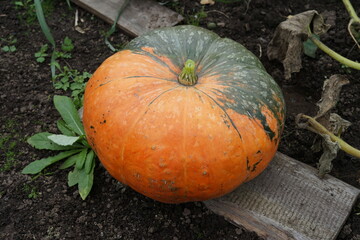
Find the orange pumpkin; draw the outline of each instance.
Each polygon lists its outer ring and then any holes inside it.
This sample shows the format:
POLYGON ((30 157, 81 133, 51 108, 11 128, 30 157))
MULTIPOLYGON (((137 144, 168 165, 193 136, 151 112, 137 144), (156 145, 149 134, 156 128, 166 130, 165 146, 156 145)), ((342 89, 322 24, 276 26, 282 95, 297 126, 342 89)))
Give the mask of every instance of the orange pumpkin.
POLYGON ((279 87, 266 71, 258 59, 240 44, 229 39, 223 39, 208 30, 192 26, 180 26, 156 30, 131 41, 125 49, 108 58, 96 71, 88 83, 85 91, 83 120, 87 138, 102 163, 113 177, 137 191, 149 197, 162 202, 171 203, 205 200, 221 196, 231 191, 241 184, 254 178, 266 168, 276 152, 284 122, 284 101, 279 87))

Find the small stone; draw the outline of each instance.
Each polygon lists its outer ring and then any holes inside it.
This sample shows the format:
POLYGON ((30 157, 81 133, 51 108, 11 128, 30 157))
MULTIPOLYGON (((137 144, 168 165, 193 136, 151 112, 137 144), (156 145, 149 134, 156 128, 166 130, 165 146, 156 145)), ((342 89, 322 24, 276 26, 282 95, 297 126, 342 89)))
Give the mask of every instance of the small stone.
POLYGON ((153 233, 154 231, 154 227, 149 227, 148 231, 149 233, 153 233))
POLYGON ((236 228, 235 231, 237 235, 239 235, 243 233, 243 230, 239 228, 236 228))
POLYGON ((20 108, 20 112, 23 113, 26 111, 26 107, 24 106, 20 108))
POLYGON ((188 209, 186 207, 183 211, 183 215, 186 216, 190 215, 191 213, 192 212, 188 209))
POLYGON ((220 22, 216 24, 218 25, 217 26, 221 27, 225 27, 225 23, 224 22, 220 22))
POLYGON ((212 22, 208 22, 210 23, 207 23, 207 28, 210 29, 215 29, 217 27, 216 23, 212 22))

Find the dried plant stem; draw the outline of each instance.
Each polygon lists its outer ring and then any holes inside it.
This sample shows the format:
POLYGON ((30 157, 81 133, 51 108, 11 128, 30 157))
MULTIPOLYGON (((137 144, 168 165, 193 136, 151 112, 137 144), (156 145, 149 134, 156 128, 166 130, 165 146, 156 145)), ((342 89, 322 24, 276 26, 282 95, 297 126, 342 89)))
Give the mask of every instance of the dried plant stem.
POLYGON ((329 131, 322 125, 313 118, 307 115, 302 114, 301 117, 302 117, 307 119, 310 126, 309 125, 308 129, 316 133, 324 134, 328 135, 331 139, 332 141, 337 142, 342 150, 351 155, 355 157, 360 158, 360 150, 357 149, 353 147, 347 143, 339 137, 335 135, 329 131))
POLYGON ((360 19, 356 13, 356 12, 353 7, 350 1, 351 0, 343 0, 343 5, 344 3, 345 7, 351 18, 348 25, 348 31, 353 40, 360 49, 360 45, 359 43, 354 36, 351 30, 351 26, 354 24, 359 24, 360 26, 360 19))

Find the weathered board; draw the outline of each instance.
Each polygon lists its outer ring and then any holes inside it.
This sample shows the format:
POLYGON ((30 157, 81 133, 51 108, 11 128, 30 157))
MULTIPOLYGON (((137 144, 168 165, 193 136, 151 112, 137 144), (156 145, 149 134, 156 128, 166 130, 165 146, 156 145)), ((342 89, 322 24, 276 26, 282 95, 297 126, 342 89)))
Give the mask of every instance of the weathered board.
POLYGON ((231 193, 217 199, 205 201, 205 205, 217 214, 221 215, 234 224, 255 232, 260 236, 266 239, 283 240, 283 239, 312 240, 326 240, 335 239, 341 229, 355 202, 360 190, 341 181, 329 175, 322 179, 318 179, 316 169, 293 159, 281 153, 277 153, 274 159, 266 170, 259 176, 253 180, 241 186, 231 193))
MULTIPOLYGON (((181 21, 183 17, 177 13, 151 0, 130 0, 130 1, 120 16, 118 23, 118 27, 132 36, 142 35, 150 30, 162 27, 171 26, 175 25, 181 21)), ((107 0, 103 1, 97 0, 71 0, 76 4, 97 16, 109 23, 113 23, 115 20, 120 8, 125 2, 125 0, 107 0)))

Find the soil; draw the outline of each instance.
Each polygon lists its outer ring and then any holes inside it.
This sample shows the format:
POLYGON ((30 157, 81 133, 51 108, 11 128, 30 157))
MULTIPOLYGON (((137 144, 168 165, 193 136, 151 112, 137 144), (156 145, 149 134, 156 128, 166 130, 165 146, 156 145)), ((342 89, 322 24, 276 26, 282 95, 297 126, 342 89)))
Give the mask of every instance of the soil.
MULTIPOLYGON (((15 9, 14 1, 0 0, 0 38, 8 38, 13 35, 17 40, 15 52, 0 52, 0 71, 1 75, 0 96, 0 157, 0 239, 259 239, 256 234, 234 226, 221 217, 212 213, 200 202, 172 205, 156 202, 137 193, 116 181, 100 165, 95 168, 95 182, 92 191, 86 201, 81 200, 76 187, 67 187, 67 171, 58 170, 58 165, 51 167, 36 178, 21 174, 21 170, 32 161, 51 155, 51 152, 36 150, 26 143, 26 139, 35 133, 42 131, 57 132, 55 123, 59 116, 52 103, 52 98, 54 94, 65 95, 70 93, 53 89, 48 56, 44 63, 37 63, 34 55, 46 41, 37 23, 27 23, 23 17, 27 11, 23 9, 15 9)), ((219 3, 203 7, 208 16, 200 20, 200 26, 206 27, 210 21, 220 25, 212 30, 223 37, 230 38, 242 44, 260 58, 267 70, 283 89, 287 105, 286 125, 279 151, 315 167, 320 154, 311 152, 311 147, 315 134, 295 127, 294 118, 299 113, 314 114, 316 110, 316 103, 320 98, 323 81, 333 74, 344 74, 351 82, 343 88, 339 102, 336 107, 335 112, 352 122, 352 126, 342 135, 343 139, 353 146, 360 149, 360 72, 345 68, 323 53, 318 51, 316 59, 303 56, 303 69, 298 73, 293 74, 291 80, 284 80, 282 64, 276 61, 269 61, 266 55, 267 46, 277 25, 289 15, 312 9, 319 11, 336 11, 336 23, 322 39, 329 46, 344 56, 360 61, 360 52, 347 32, 348 15, 341 1, 333 0, 312 1, 308 0, 251 0, 232 3, 219 3)), ((85 30, 84 34, 77 32, 73 27, 76 5, 70 10, 65 1, 54 1, 54 10, 47 14, 47 20, 59 47, 66 36, 71 38, 75 46, 72 57, 63 62, 81 72, 94 72, 101 62, 113 53, 104 43, 103 34, 110 26, 91 14, 79 8, 80 26, 85 30)), ((334 161, 332 175, 360 189, 360 160, 341 152, 334 161)), ((358 201, 339 235, 338 239, 360 239, 360 202, 358 201)), ((191 16, 203 9, 199 1, 168 1, 167 6, 191 16)), ((117 30, 111 38, 112 43, 124 44, 132 38, 117 30)), ((352 1, 355 9, 360 9, 360 1, 352 1)), ((1 39, 1 47, 6 45, 5 40, 1 39)))

